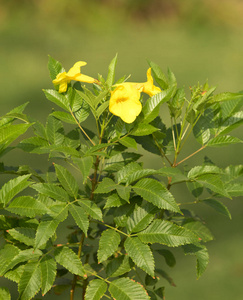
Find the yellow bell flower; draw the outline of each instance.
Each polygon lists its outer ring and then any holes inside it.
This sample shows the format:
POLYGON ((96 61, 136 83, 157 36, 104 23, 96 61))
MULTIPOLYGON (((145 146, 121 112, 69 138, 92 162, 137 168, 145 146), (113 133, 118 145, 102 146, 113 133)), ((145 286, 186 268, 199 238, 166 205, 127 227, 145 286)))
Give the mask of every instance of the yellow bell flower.
POLYGON ((155 86, 153 83, 153 79, 151 73, 151 69, 150 67, 147 71, 147 83, 146 81, 143 85, 143 89, 142 91, 147 94, 151 97, 161 92, 161 89, 160 88, 155 86))
POLYGON ((73 67, 67 72, 65 72, 59 73, 53 81, 53 82, 55 85, 59 85, 59 93, 61 93, 66 92, 68 83, 72 80, 74 80, 82 82, 93 83, 98 81, 89 76, 81 74, 80 71, 80 67, 84 66, 88 63, 81 61, 76 62, 73 67))
POLYGON ((140 84, 132 83, 124 83, 117 85, 117 86, 114 91, 111 92, 111 96, 109 104, 109 111, 113 114, 121 118, 124 122, 128 123, 132 123, 140 113, 142 109, 142 105, 140 101, 139 100, 140 98, 141 88, 140 84))

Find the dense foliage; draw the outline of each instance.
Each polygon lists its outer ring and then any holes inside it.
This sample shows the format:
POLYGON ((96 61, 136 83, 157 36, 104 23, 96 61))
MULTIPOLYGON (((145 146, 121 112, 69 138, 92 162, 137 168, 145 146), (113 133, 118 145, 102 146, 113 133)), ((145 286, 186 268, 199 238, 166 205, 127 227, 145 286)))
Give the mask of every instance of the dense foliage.
MULTIPOLYGON (((178 88, 174 74, 169 69, 167 77, 155 63, 149 62, 150 67, 147 73, 147 81, 143 83, 128 82, 129 78, 124 77, 115 82, 116 57, 110 62, 107 80, 100 75, 96 79, 80 73, 80 66, 84 66, 85 62, 78 62, 66 73, 59 62, 50 57, 48 66, 55 87, 44 91, 46 98, 60 107, 49 114, 45 125, 23 113, 26 104, 19 106, 0 118, 0 156, 18 148, 30 154, 48 155, 48 171, 44 172, 34 170, 31 165, 8 166, 1 162, 0 170, 4 177, 12 176, 0 189, 0 203, 1 207, 0 224, 2 247, 0 251, 0 275, 17 283, 20 299, 26 300, 34 298, 41 290, 43 296, 50 291, 59 294, 66 289, 70 289, 70 300, 74 299, 74 293, 87 300, 106 298, 139 300, 154 299, 164 299, 163 279, 174 285, 172 278, 162 269, 161 256, 170 268, 176 263, 172 247, 181 247, 185 254, 194 255, 197 260, 197 277, 201 276, 207 266, 209 258, 205 243, 213 239, 212 234, 198 215, 187 209, 187 199, 175 199, 173 192, 174 185, 185 185, 195 198, 191 205, 207 205, 229 218, 231 214, 220 198, 231 198, 243 195, 242 179, 243 165, 231 165, 222 170, 208 158, 201 164, 189 169, 181 167, 186 161, 207 147, 220 147, 241 143, 241 139, 228 134, 242 124, 243 93, 228 93, 215 94, 215 88, 206 84, 192 87, 189 100, 183 88, 178 88), (158 169, 143 168, 138 145, 158 156, 158 169), (200 145, 197 151, 183 158, 181 151, 192 134, 200 145), (162 104, 169 110, 171 124, 165 124, 159 113, 162 104), (56 230, 68 218, 70 234, 65 238, 56 230), (96 129, 86 127, 88 117, 94 121, 96 129), (152 75, 159 86, 154 86, 152 75), (25 131, 33 133, 26 138, 25 131)), ((9 291, 2 287, 0 291, 6 299, 10 299, 9 291)))

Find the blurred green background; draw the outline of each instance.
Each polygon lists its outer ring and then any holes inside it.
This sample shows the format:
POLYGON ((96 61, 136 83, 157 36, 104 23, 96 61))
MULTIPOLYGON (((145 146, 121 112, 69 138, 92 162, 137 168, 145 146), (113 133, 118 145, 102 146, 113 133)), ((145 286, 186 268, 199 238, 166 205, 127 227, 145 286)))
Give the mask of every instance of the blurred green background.
MULTIPOLYGON (((1 87, 0 102, 1 116, 16 106, 29 101, 26 112, 43 122, 53 106, 45 98, 41 88, 52 88, 47 68, 48 54, 59 60, 67 70, 78 60, 87 61, 88 65, 83 68, 83 73, 97 78, 97 73, 106 76, 108 63, 118 52, 117 77, 132 74, 131 81, 146 81, 147 59, 154 61, 166 72, 168 66, 175 73, 179 86, 185 86, 188 92, 188 87, 208 80, 210 85, 217 85, 217 92, 229 91, 236 92, 243 90, 243 0, 235 0, 118 0, 0 0, 0 83, 1 87)), ((243 265, 242 253, 243 249, 243 209, 242 198, 226 202, 232 213, 232 221, 200 206, 194 210, 201 215, 212 230, 216 240, 208 244, 210 259, 210 263, 206 272, 200 279, 196 281, 195 260, 191 257, 185 257, 178 248, 174 250, 178 264, 170 270, 161 264, 174 280, 178 287, 170 287, 166 281, 166 299, 196 300, 242 299, 243 265)), ((238 145, 225 148, 208 150, 193 157, 188 164, 192 166, 202 163, 203 157, 207 154, 220 168, 230 164, 242 164, 242 147, 238 145)), ((39 168, 43 162, 34 156, 31 158, 18 151, 17 155, 5 156, 8 164, 34 163, 39 168)), ((185 189, 175 191, 177 199, 187 202, 191 198, 185 189)), ((158 162, 154 156, 145 158, 145 166, 158 168, 158 162)), ((191 141, 189 147, 184 151, 189 153, 198 148, 197 142, 191 141)), ((234 134, 242 138, 242 130, 238 129, 234 134)), ((68 299, 68 292, 59 299, 68 299)), ((13 300, 18 297, 13 289, 13 300)), ((0 285, 4 285, 6 281, 1 280, 0 285)), ((50 294, 46 299, 54 299, 50 294)))

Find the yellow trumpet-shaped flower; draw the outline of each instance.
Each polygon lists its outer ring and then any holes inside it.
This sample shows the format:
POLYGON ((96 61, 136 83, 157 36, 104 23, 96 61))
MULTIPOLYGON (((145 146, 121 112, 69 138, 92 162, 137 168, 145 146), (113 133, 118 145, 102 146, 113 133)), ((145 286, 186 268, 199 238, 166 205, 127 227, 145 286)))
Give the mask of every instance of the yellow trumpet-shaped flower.
POLYGON ((128 123, 132 123, 140 113, 142 109, 142 105, 140 101, 139 102, 141 90, 140 84, 132 83, 122 83, 124 84, 119 84, 115 89, 115 90, 111 92, 111 96, 109 104, 109 109, 111 113, 121 118, 124 122, 128 123))
POLYGON ((150 67, 147 71, 147 82, 143 83, 143 89, 142 91, 147 94, 151 97, 161 92, 161 89, 160 88, 155 86, 153 83, 153 79, 151 73, 151 69, 150 67))
POLYGON ((80 73, 80 67, 84 66, 88 63, 81 61, 76 62, 73 67, 67 72, 65 72, 59 73, 53 81, 53 82, 55 85, 59 85, 59 93, 61 93, 66 92, 68 83, 72 80, 74 80, 82 82, 93 83, 97 81, 93 78, 89 76, 80 73))

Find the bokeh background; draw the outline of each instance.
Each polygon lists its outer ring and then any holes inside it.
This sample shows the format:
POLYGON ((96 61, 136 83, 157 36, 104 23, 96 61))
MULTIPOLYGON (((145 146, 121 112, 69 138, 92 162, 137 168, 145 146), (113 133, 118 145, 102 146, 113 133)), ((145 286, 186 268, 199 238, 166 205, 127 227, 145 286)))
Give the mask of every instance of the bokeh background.
MULTIPOLYGON (((41 88, 52 88, 47 68, 48 54, 61 62, 67 70, 79 59, 89 63, 82 72, 95 78, 98 72, 106 76, 108 63, 118 52, 117 77, 132 74, 131 81, 142 81, 146 80, 147 59, 154 61, 166 72, 168 66, 175 73, 179 86, 185 86, 188 92, 188 87, 208 80, 209 84, 217 87, 217 92, 229 91, 237 92, 243 89, 243 0, 89 0, 0 0, 0 111, 2 116, 16 106, 28 101, 26 112, 43 122, 53 106, 45 98, 41 88)), ((215 300, 228 299, 241 300, 243 296, 243 218, 243 205, 241 198, 226 202, 232 214, 232 221, 203 207, 195 208, 212 230, 216 240, 208 244, 210 263, 206 272, 200 279, 196 281, 195 260, 191 257, 186 257, 176 248, 174 252, 178 264, 172 269, 165 268, 163 260, 160 265, 173 277, 176 287, 172 287, 165 281, 166 299, 195 300, 215 300)), ((208 150, 195 156, 190 160, 189 165, 193 166, 201 163, 205 154, 221 167, 231 164, 242 164, 242 146, 235 145, 219 150, 208 150)), ((41 168, 42 162, 34 157, 30 158, 19 152, 13 156, 7 156, 6 161, 10 164, 22 164, 30 162, 41 168)), ((146 165, 155 168, 159 165, 153 156, 145 158, 146 165)), ((184 189, 176 192, 178 197, 191 198, 184 189)), ((198 148, 197 142, 191 141, 190 148, 186 149, 189 153, 198 148)), ((235 131, 237 137, 243 137, 241 128, 235 131)), ((58 299, 68 299, 68 292, 58 299)), ((17 299, 17 292, 13 289, 13 299, 17 299)), ((4 285, 5 281, 1 280, 0 285, 4 285)), ((53 294, 46 298, 53 299, 53 294)))

